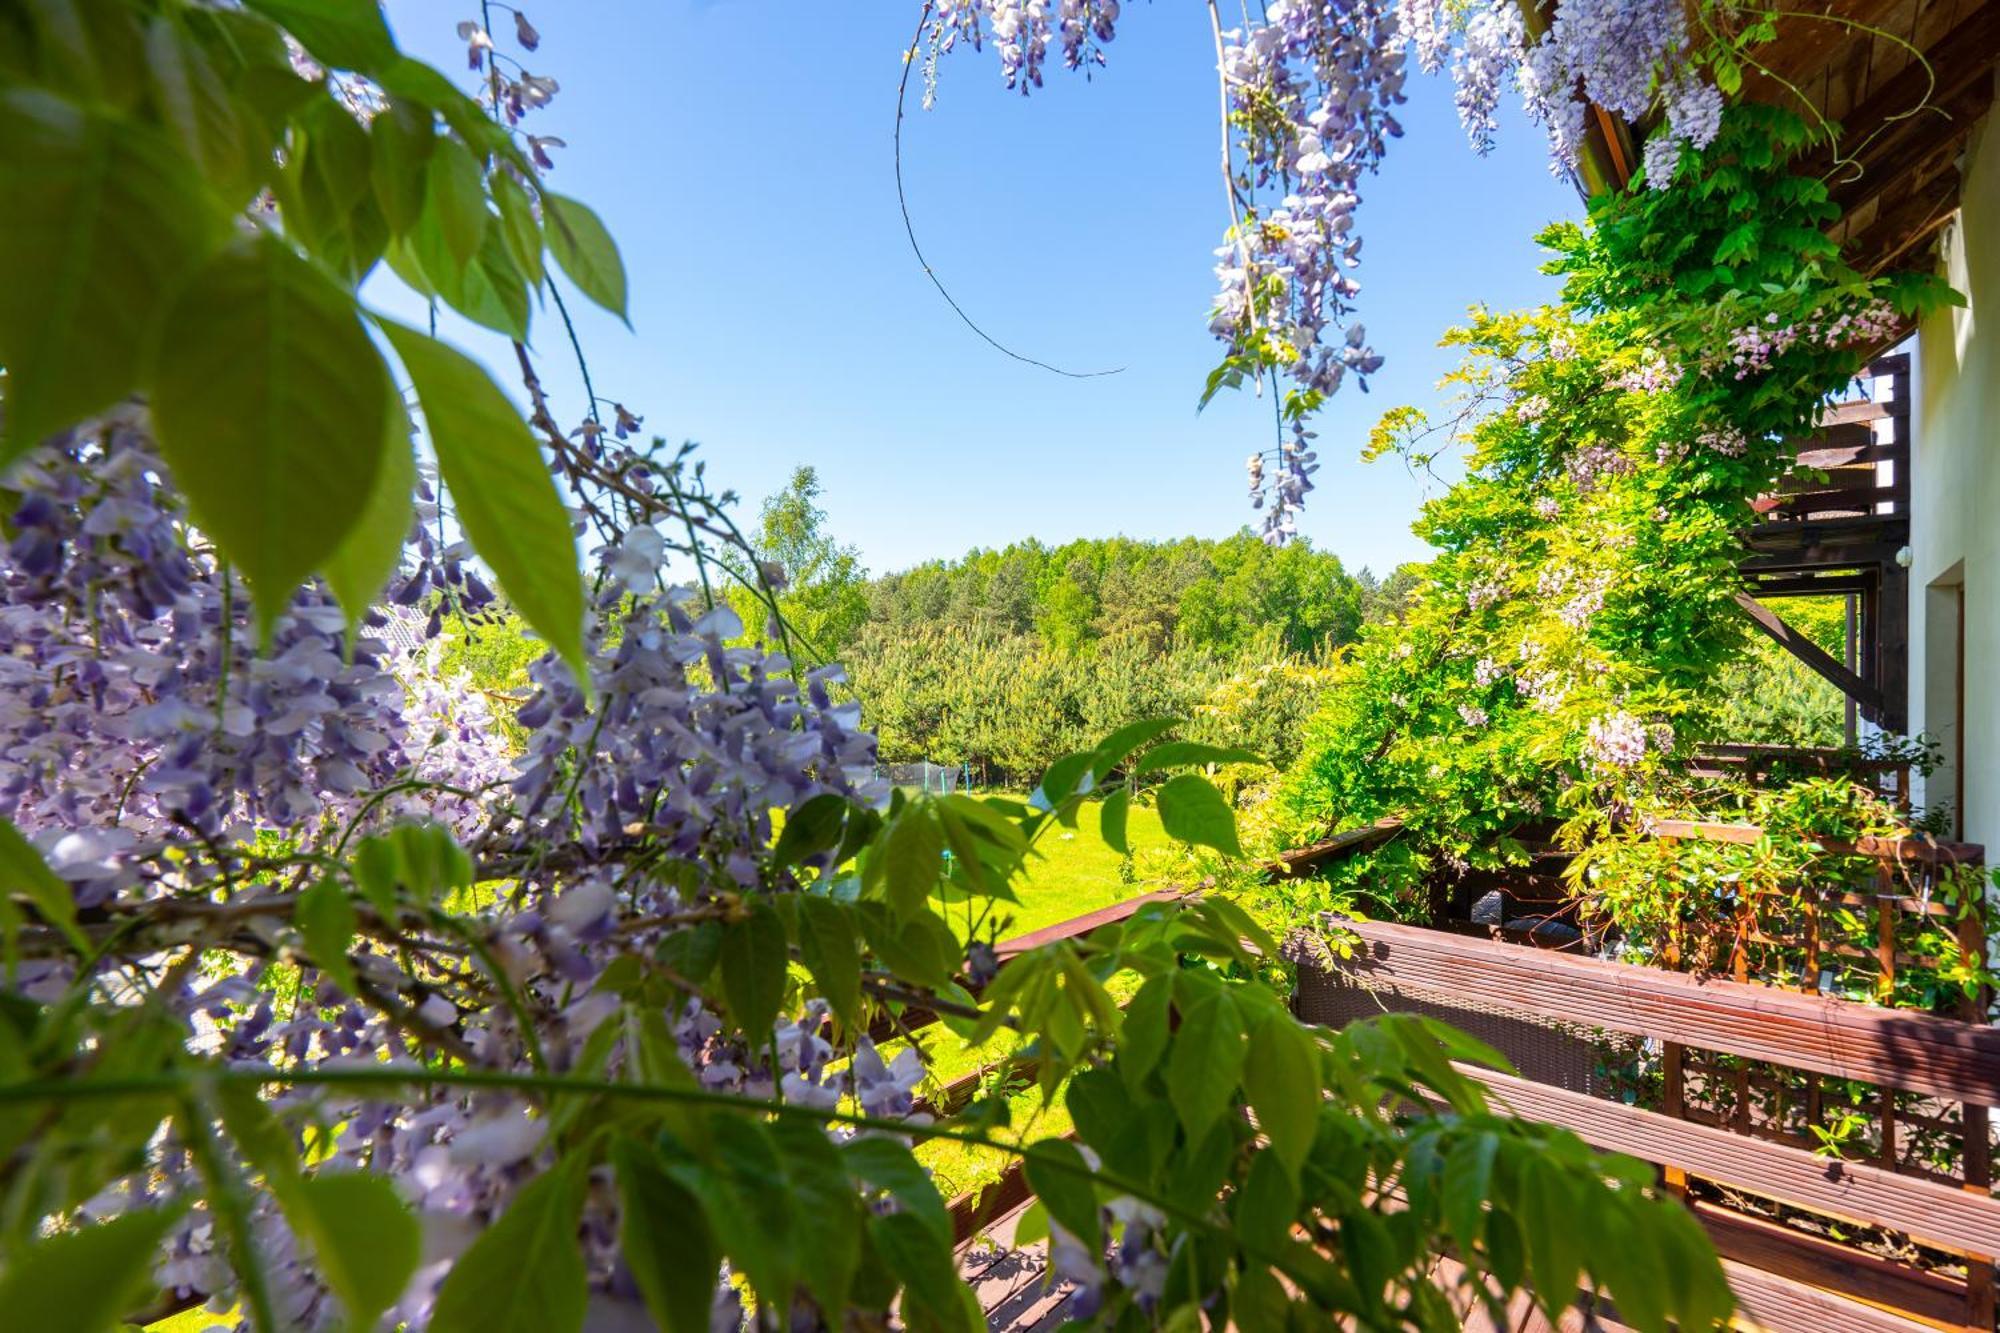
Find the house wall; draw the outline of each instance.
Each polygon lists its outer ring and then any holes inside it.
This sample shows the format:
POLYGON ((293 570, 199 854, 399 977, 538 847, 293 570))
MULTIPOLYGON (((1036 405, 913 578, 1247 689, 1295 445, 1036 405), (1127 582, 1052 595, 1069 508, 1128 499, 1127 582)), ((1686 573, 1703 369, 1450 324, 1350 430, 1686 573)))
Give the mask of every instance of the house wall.
POLYGON ((2000 116, 1990 115, 1970 140, 1963 166, 1962 213, 1944 233, 1940 248, 1945 276, 1969 303, 1931 316, 1919 329, 1913 438, 1910 672, 1912 729, 1928 731, 1942 743, 1948 763, 1926 785, 1921 798, 1927 803, 1961 796, 1960 837, 2000 850, 2000 116), (1956 622, 1963 610, 1962 676, 1956 622), (1964 727, 1956 733, 1961 689, 1964 727))

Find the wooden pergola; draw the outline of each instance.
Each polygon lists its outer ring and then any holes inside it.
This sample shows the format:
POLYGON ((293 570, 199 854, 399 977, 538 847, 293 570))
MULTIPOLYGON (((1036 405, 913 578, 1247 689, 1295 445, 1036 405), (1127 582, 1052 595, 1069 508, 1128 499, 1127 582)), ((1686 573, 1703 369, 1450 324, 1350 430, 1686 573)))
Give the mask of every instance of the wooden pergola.
MULTIPOLYGON (((1750 52, 1741 98, 1786 108, 1836 132, 1801 168, 1826 180, 1842 215, 1830 230, 1848 261, 1864 273, 1931 267, 1930 248, 1960 206, 1961 157, 1971 133, 1991 109, 2000 59, 2000 0, 1796 0, 1776 22, 1776 36, 1750 52)), ((1863 397, 1832 410, 1821 432, 1800 443, 1800 461, 1828 480, 1793 479, 1768 501, 1763 521, 1745 532, 1743 605, 1755 626, 1844 693, 1855 715, 1895 732, 1907 730, 1907 575, 1898 558, 1910 539, 1911 386, 1907 358, 1885 357, 1868 367, 1863 397), (1822 651, 1765 604, 1768 599, 1810 595, 1850 596, 1850 650, 1844 662, 1822 651)), ((1651 123, 1634 126, 1593 106, 1577 183, 1586 195, 1630 188, 1651 123)), ((1902 341, 1913 329, 1906 323, 1877 352, 1902 341)))
MULTIPOLYGON (((1837 149, 1823 149, 1805 165, 1833 183, 1833 197, 1844 213, 1836 231, 1850 262, 1867 273, 1922 264, 1922 251, 1957 209, 1961 180, 1957 161, 1971 131, 1993 103, 1995 66, 2000 66, 2000 4, 1992 0, 1796 0, 1777 22, 1777 37, 1750 52, 1754 66, 1746 69, 1742 99, 1786 107, 1815 122, 1840 126, 1837 149)), ((1594 107, 1580 182, 1588 192, 1629 186, 1648 125, 1633 127, 1594 107)))

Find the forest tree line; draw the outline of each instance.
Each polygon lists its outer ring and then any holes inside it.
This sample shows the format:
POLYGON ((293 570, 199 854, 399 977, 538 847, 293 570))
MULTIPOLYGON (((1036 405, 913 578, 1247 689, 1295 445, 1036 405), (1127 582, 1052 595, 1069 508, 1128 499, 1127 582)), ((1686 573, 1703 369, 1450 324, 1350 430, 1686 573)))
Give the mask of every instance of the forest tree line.
MULTIPOLYGON (((1411 567, 1379 580, 1366 568, 1351 574, 1337 556, 1302 540, 1274 549, 1245 529, 1227 538, 1148 541, 1117 537, 1048 544, 1033 539, 870 578, 855 550, 829 532, 814 470, 800 467, 784 490, 764 503, 755 540, 760 555, 786 572, 780 608, 810 656, 844 664, 886 761, 967 765, 985 782, 1012 783, 1136 716, 1187 716, 1194 736, 1248 747, 1281 764, 1289 759, 1301 727, 1335 677, 1341 650, 1367 620, 1395 613, 1416 580, 1411 567)), ((763 613, 745 598, 745 620, 754 625, 763 613)))

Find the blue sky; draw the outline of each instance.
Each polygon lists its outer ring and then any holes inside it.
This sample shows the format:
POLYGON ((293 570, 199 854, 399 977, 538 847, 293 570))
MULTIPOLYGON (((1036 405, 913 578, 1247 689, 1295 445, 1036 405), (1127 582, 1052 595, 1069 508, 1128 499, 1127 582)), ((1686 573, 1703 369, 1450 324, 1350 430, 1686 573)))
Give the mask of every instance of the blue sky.
MULTIPOLYGON (((961 324, 923 278, 896 213, 891 147, 896 81, 919 6, 912 0, 773 4, 736 0, 609 0, 525 7, 544 37, 528 68, 558 78, 563 90, 535 127, 568 140, 549 185, 594 205, 619 241, 630 276, 632 330, 572 299, 598 391, 644 415, 648 431, 702 442, 712 476, 756 503, 802 462, 819 468, 832 527, 878 572, 1024 538, 1222 536, 1249 521, 1242 458, 1271 439, 1269 402, 1226 393, 1198 414, 1194 403, 1219 348, 1205 330, 1222 215, 1213 49, 1203 9, 1187 0, 1128 5, 1106 66, 1088 82, 1052 66, 1047 87, 1026 99, 1003 90, 993 54, 961 50, 944 61, 936 110, 910 109, 903 164, 920 239, 953 294, 1000 341, 1060 366, 1125 368, 1117 376, 1071 381, 1002 358, 961 324)), ((1301 527, 1318 545, 1380 572, 1423 551, 1407 528, 1425 491, 1395 460, 1363 465, 1357 454, 1382 408, 1429 400, 1449 360, 1434 342, 1470 303, 1529 305, 1552 292, 1531 237, 1544 222, 1580 211, 1573 190, 1550 176, 1539 130, 1513 115, 1493 156, 1475 157, 1457 126, 1448 78, 1416 75, 1402 139, 1363 196, 1362 318, 1387 362, 1366 396, 1347 386, 1320 421, 1320 481, 1301 527)), ((452 27, 466 6, 391 0, 389 11, 403 45, 449 70, 465 68, 452 27)), ((538 314, 536 340, 560 417, 581 419, 581 389, 552 311, 538 314)), ((483 357, 512 389, 511 357, 500 340, 448 318, 440 329, 483 357)), ((416 307, 378 292, 388 307, 410 316, 416 307)))

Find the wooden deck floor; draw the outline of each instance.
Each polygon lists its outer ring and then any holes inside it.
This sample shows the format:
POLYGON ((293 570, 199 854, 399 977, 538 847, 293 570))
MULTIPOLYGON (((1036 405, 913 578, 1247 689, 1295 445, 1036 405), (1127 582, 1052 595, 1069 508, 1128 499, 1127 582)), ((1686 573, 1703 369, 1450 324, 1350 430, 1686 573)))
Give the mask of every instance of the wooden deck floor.
POLYGON ((1066 1322, 1074 1287, 1062 1280, 1050 1281, 1045 1248, 1042 1244, 1017 1249, 1013 1247, 1014 1230, 1027 1205, 1023 1204, 997 1219, 959 1251, 960 1275, 972 1286, 992 1332, 1030 1333, 1034 1330, 1054 1330, 1066 1322))
MULTIPOLYGON (((989 1227, 959 1252, 959 1270, 978 1298, 991 1333, 1051 1333, 1069 1319, 1074 1288, 1064 1281, 1050 1282, 1043 1244, 1013 1249, 1014 1230, 1027 1205, 1023 1204, 996 1219, 989 1227)), ((1626 1325, 1579 1307, 1566 1312, 1560 1323, 1552 1324, 1522 1295, 1510 1307, 1505 1325, 1497 1324, 1483 1308, 1469 1312, 1463 1326, 1467 1333, 1630 1333, 1626 1325)), ((1442 1258, 1436 1271, 1439 1283, 1450 1284, 1455 1276, 1453 1262, 1442 1258)))

